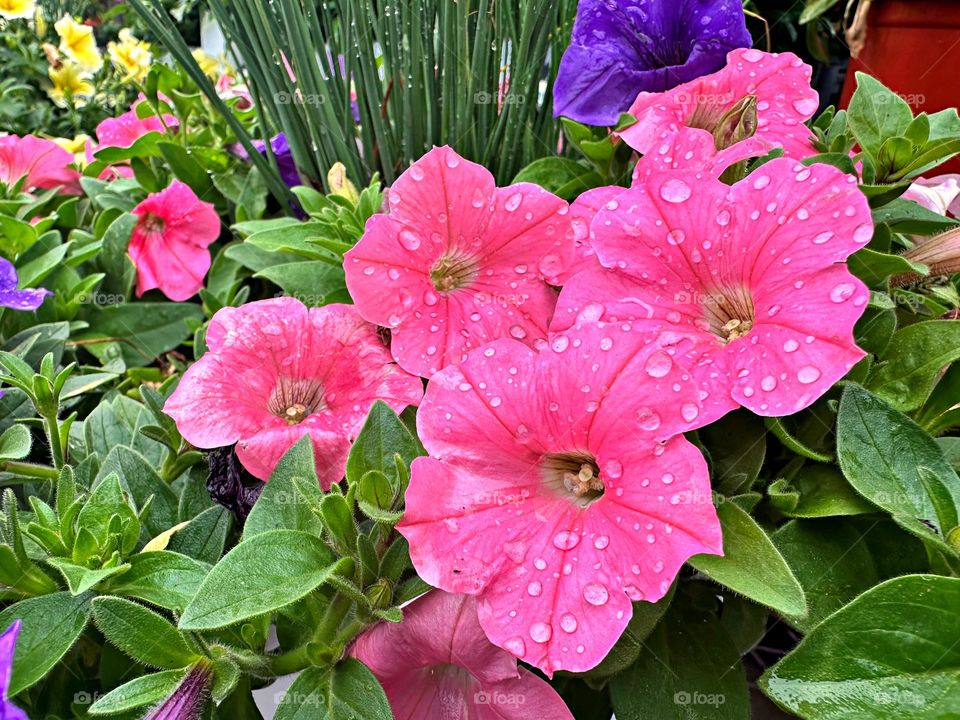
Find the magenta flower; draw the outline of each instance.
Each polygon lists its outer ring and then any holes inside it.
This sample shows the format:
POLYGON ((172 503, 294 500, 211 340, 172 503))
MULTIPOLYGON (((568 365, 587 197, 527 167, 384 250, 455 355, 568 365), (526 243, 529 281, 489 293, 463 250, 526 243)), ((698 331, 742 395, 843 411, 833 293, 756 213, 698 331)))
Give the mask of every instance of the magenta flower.
POLYGON ((605 324, 589 320, 603 309, 590 307, 581 314, 581 323, 567 333, 554 334, 539 353, 512 339, 497 340, 433 376, 418 414, 418 433, 430 455, 413 461, 404 517, 397 528, 409 541, 412 562, 422 579, 449 592, 477 595, 481 626, 493 643, 549 673, 559 670, 583 671, 597 665, 615 643, 631 618, 632 601, 655 601, 664 595, 683 563, 694 553, 722 553, 720 526, 713 506, 706 463, 697 448, 677 434, 701 425, 698 386, 676 361, 684 346, 650 341, 652 335, 627 323, 605 324))
POLYGON ((523 183, 497 189, 493 177, 484 167, 459 157, 449 146, 430 150, 397 179, 389 193, 389 214, 372 216, 361 239, 345 256, 346 283, 361 315, 369 321, 391 329, 393 355, 406 370, 427 377, 448 364, 457 362, 471 349, 497 338, 514 337, 530 344, 545 337, 557 296, 548 283, 569 264, 573 244, 568 234, 567 203, 536 185, 523 183))
POLYGON ((191 667, 187 673, 174 690, 166 699, 144 716, 143 720, 195 720, 202 717, 204 707, 209 695, 209 690, 213 680, 213 670, 208 664, 201 662, 191 667))
POLYGON ((865 355, 853 341, 852 328, 865 309, 869 290, 847 270, 844 260, 871 239, 873 227, 869 208, 853 177, 822 163, 808 167, 785 157, 769 162, 732 187, 693 172, 652 174, 643 185, 628 190, 599 213, 592 224, 593 245, 605 269, 586 270, 570 280, 562 291, 553 325, 556 330, 572 324, 584 307, 601 307, 604 320, 641 320, 647 325, 691 335, 699 341, 695 354, 711 361, 706 370, 694 368, 710 403, 718 403, 707 414, 721 415, 730 399, 763 416, 788 415, 812 404, 865 355))
MULTIPOLYGON (((744 142, 749 144, 734 152, 748 156, 764 154, 775 147, 782 147, 786 156, 800 159, 816 154, 812 133, 804 124, 818 109, 818 95, 810 86, 811 68, 792 53, 771 54, 750 48, 733 50, 727 55, 727 65, 717 72, 693 80, 663 93, 639 93, 629 111, 638 121, 620 133, 629 145, 644 154, 653 152, 664 139, 665 133, 687 128, 704 139, 700 142, 722 151, 744 142)), ((691 168, 704 161, 700 154, 695 152, 681 159, 692 161, 691 168)), ((698 143, 685 138, 684 144, 698 143)))
POLYGON ((253 475, 266 481, 283 454, 307 434, 313 440, 318 475, 325 489, 342 478, 350 442, 356 437, 373 403, 380 398, 398 412, 409 405, 418 405, 422 395, 422 380, 396 367, 378 335, 375 327, 363 321, 352 306, 337 304, 308 309, 296 299, 284 297, 220 309, 211 320, 206 333, 207 352, 187 370, 164 407, 186 440, 199 448, 215 448, 235 444, 240 463, 253 475))
POLYGON ((74 161, 73 155, 51 141, 31 135, 20 137, 14 135, 0 136, 0 184, 12 186, 25 177, 22 189, 27 192, 38 189, 47 189, 62 186, 67 193, 79 193, 79 173, 71 167, 74 161))
POLYGON ((368 666, 384 688, 396 720, 527 720, 534 716, 542 720, 574 720, 560 697, 550 685, 525 668, 518 666, 515 658, 488 642, 478 620, 476 599, 463 595, 453 595, 435 589, 404 608, 404 618, 400 624, 381 623, 359 636, 350 653, 368 666))
POLYGON ((8 700, 7 695, 11 678, 15 647, 22 622, 17 618, 0 636, 0 717, 4 720, 28 720, 27 714, 8 700))
POLYGON ((582 193, 569 205, 569 233, 573 243, 573 253, 570 264, 554 278, 557 285, 561 285, 578 272, 591 267, 599 267, 590 239, 590 227, 594 217, 607 203, 620 195, 626 188, 615 185, 593 188, 582 193))
POLYGON ((591 125, 614 125, 640 91, 660 92, 721 68, 727 51, 752 44, 741 3, 736 0, 580 0, 570 45, 562 56, 554 91, 555 113, 591 125))
POLYGON ((18 310, 37 310, 47 296, 52 295, 50 291, 42 288, 32 289, 17 289, 19 279, 15 266, 0 256, 0 307, 18 310))
POLYGON ((220 235, 220 219, 212 204, 199 200, 190 187, 178 180, 173 180, 169 186, 161 192, 151 194, 131 211, 139 219, 132 233, 128 250, 137 270, 136 292, 138 296, 151 289, 158 288, 171 300, 184 301, 196 294, 203 286, 203 282, 212 261, 208 248, 220 235))

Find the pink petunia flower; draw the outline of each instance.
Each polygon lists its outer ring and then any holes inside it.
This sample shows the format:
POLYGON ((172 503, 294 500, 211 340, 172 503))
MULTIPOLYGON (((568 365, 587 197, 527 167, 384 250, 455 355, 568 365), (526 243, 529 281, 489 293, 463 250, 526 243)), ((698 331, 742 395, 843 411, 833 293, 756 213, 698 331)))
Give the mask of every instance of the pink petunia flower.
POLYGON ((619 133, 629 145, 644 154, 655 152, 667 133, 688 129, 693 130, 680 142, 686 149, 674 158, 675 163, 691 161, 681 166, 693 168, 704 164, 703 150, 696 146, 713 146, 713 153, 731 150, 715 159, 718 164, 728 160, 731 153, 745 157, 764 154, 773 148, 783 147, 785 156, 800 159, 817 153, 812 143, 813 135, 804 124, 819 109, 818 93, 810 87, 811 68, 792 53, 769 54, 750 47, 732 50, 727 57, 727 66, 715 73, 706 75, 662 93, 640 93, 628 112, 638 121, 619 133), (686 150, 695 150, 688 157, 686 150))
POLYGON ((869 290, 847 270, 844 260, 871 239, 873 227, 869 208, 853 177, 822 163, 808 167, 785 157, 769 162, 732 187, 695 173, 673 172, 650 176, 644 185, 630 189, 598 213, 592 225, 593 245, 605 269, 586 270, 570 280, 561 292, 553 329, 569 326, 585 306, 600 304, 604 320, 637 320, 698 338, 698 355, 711 361, 706 375, 692 365, 713 405, 710 415, 723 414, 724 397, 765 416, 789 415, 812 404, 865 355, 853 341, 852 328, 865 309, 869 290))
POLYGON ((491 644, 485 636, 478 620, 476 599, 463 595, 453 595, 435 589, 404 608, 404 619, 400 624, 381 623, 359 636, 350 653, 369 667, 383 687, 396 720, 527 720, 534 716, 542 720, 573 720, 573 716, 555 690, 547 683, 525 668, 518 665, 514 657, 491 644))
POLYGON ((10 186, 15 185, 20 179, 24 178, 23 190, 27 192, 38 189, 47 189, 62 186, 65 193, 79 194, 79 173, 71 167, 74 161, 73 155, 52 141, 31 135, 21 137, 14 135, 0 136, 0 183, 10 186))
POLYGON ((139 219, 132 233, 128 250, 137 270, 136 294, 140 296, 149 289, 158 288, 170 299, 176 301, 187 300, 200 290, 212 262, 208 246, 218 238, 220 231, 220 220, 212 204, 199 200, 190 187, 179 180, 175 180, 161 192, 151 194, 131 211, 139 219))
POLYGON ((588 670, 602 660, 630 621, 633 601, 655 601, 664 595, 683 563, 694 553, 722 553, 720 526, 712 502, 707 466, 700 452, 679 433, 701 425, 698 386, 674 359, 684 348, 625 323, 607 324, 591 321, 598 309, 589 307, 571 331, 554 335, 538 352, 512 339, 497 340, 431 377, 418 417, 418 433, 430 455, 413 461, 404 517, 397 528, 409 541, 412 561, 422 579, 447 591, 477 595, 480 623, 492 642, 547 672, 588 670))
POLYGON ((569 264, 573 249, 568 230, 567 203, 530 182, 497 189, 490 171, 459 156, 448 146, 430 150, 397 179, 389 192, 389 214, 372 216, 362 238, 345 256, 346 284, 363 318, 392 330, 392 351, 401 367, 427 377, 450 363, 458 362, 469 350, 499 337, 514 337, 530 344, 544 338, 557 298, 549 283, 569 264))
POLYGON ((911 200, 932 211, 942 215, 960 216, 960 174, 946 174, 927 178, 916 178, 901 197, 911 200))
POLYGON ((169 129, 177 127, 180 123, 175 116, 164 114, 162 122, 156 115, 141 118, 136 115, 136 103, 132 109, 115 118, 106 118, 96 127, 96 134, 98 142, 98 149, 104 147, 130 147, 141 137, 150 132, 164 133, 169 129))
POLYGON ((284 297, 220 309, 211 320, 205 336, 208 351, 187 370, 164 407, 186 440, 199 448, 214 448, 235 444, 240 463, 253 475, 266 481, 284 453, 307 434, 314 444, 317 473, 325 490, 342 478, 348 450, 376 399, 381 399, 398 412, 409 405, 418 405, 422 395, 422 381, 395 365, 373 326, 363 321, 352 306, 335 304, 309 309, 296 299, 284 297))

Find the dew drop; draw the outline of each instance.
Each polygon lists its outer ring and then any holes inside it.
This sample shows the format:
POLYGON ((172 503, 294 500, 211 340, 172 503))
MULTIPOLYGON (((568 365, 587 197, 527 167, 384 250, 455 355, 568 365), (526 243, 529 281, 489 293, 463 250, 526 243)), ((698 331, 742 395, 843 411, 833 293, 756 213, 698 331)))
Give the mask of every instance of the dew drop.
POLYGON ((560 619, 560 626, 562 630, 568 633, 572 633, 576 631, 578 624, 577 620, 571 613, 565 613, 560 619))
POLYGON ((658 350, 648 357, 645 364, 645 370, 650 377, 661 378, 665 376, 669 373, 672 366, 672 360, 665 352, 658 350))
POLYGON ((561 531, 554 536, 553 541, 554 546, 562 550, 570 550, 576 547, 579 542, 579 536, 576 532, 570 531, 561 531))
POLYGON ((421 246, 421 240, 417 235, 408 229, 405 228, 399 232, 399 240, 401 245, 408 250, 415 251, 421 246))
POLYGON ((508 212, 512 212, 516 210, 520 205, 523 199, 523 195, 519 192, 515 192, 507 198, 504 207, 508 212))
POLYGON ((833 303, 841 303, 846 301, 854 294, 856 287, 853 283, 842 283, 835 286, 830 292, 830 298, 833 303))
POLYGON ((818 380, 821 376, 821 372, 818 368, 808 365, 800 368, 797 374, 798 381, 802 384, 810 384, 818 380))
POLYGON ((530 635, 533 640, 538 643, 545 643, 549 641, 552 635, 552 629, 547 623, 539 622, 532 625, 530 629, 530 635))

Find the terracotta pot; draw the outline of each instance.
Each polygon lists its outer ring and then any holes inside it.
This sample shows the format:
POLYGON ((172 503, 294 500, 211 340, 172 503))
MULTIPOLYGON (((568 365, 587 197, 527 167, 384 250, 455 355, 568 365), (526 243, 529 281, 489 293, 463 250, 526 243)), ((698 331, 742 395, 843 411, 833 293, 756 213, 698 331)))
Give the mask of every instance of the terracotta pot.
MULTIPOLYGON (((960 105, 960 3, 955 0, 873 0, 866 17, 866 29, 863 47, 858 58, 850 60, 840 105, 845 108, 856 85, 854 71, 862 71, 872 75, 903 97, 915 113, 922 111, 930 113, 960 105)), ((960 172, 960 158, 955 158, 932 173, 960 172)))

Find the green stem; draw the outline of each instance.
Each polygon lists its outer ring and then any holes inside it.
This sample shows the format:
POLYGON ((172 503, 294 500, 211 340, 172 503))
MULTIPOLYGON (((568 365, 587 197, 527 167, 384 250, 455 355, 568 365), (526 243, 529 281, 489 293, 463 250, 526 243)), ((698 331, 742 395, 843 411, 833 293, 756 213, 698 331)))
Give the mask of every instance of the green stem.
POLYGON ((834 460, 833 455, 825 454, 815 451, 805 445, 790 434, 778 418, 769 417, 764 419, 765 426, 771 431, 784 446, 801 456, 819 462, 829 463, 834 460))
MULTIPOLYGON (((268 675, 276 677, 289 674, 306 668, 312 665, 309 648, 312 643, 330 646, 329 638, 336 636, 338 641, 353 624, 349 625, 343 632, 337 633, 340 625, 352 606, 352 601, 342 594, 337 593, 328 605, 325 615, 315 629, 310 640, 302 645, 280 654, 266 657, 266 670, 268 675)), ((353 630, 350 638, 358 631, 353 630)))
POLYGON ((58 479, 59 473, 55 468, 29 463, 13 461, 4 461, 0 463, 0 470, 14 474, 32 478, 47 479, 58 479))
POLYGON ((54 466, 58 471, 64 466, 64 451, 61 443, 59 422, 56 415, 52 415, 44 417, 44 425, 49 445, 54 466))

